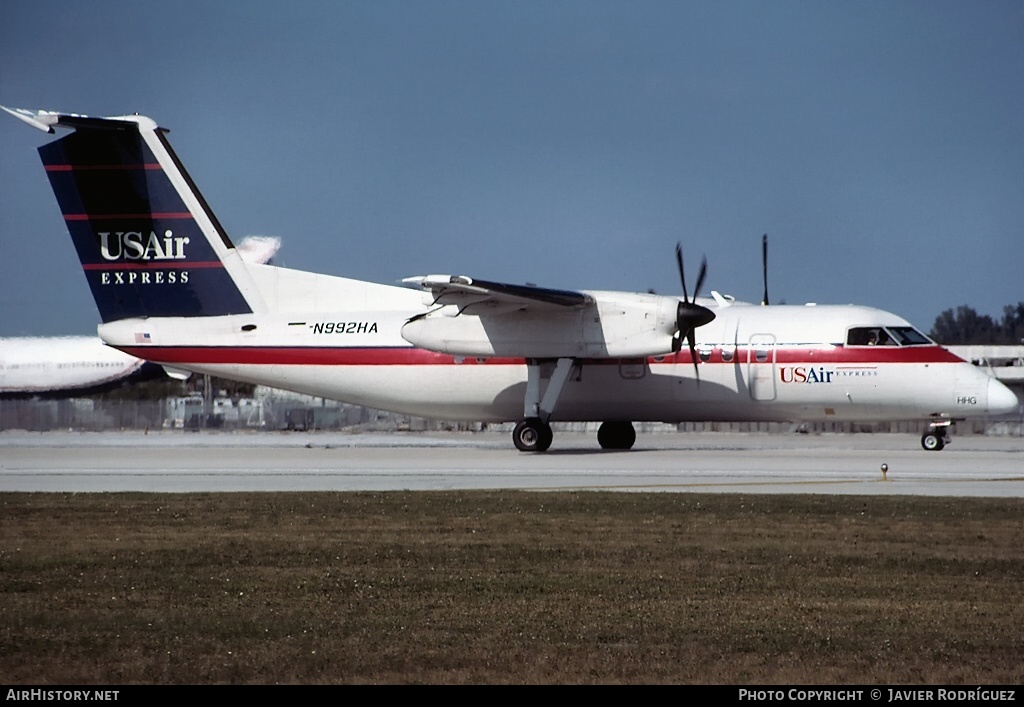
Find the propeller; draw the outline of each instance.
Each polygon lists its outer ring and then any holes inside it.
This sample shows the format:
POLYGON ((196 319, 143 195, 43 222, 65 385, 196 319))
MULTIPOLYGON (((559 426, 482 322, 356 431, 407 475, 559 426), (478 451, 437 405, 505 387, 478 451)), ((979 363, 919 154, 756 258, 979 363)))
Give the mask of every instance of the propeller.
POLYGON ((764 291, 761 305, 765 306, 769 305, 767 281, 768 274, 767 261, 767 253, 768 249, 767 234, 764 234, 762 238, 762 253, 763 273, 764 291))
MULTIPOLYGON (((672 347, 674 352, 681 350, 683 337, 687 340, 696 372, 698 361, 695 346, 694 331, 697 327, 705 325, 715 319, 715 314, 709 308, 696 304, 696 299, 703 284, 707 270, 706 257, 702 260, 694 293, 693 300, 690 300, 685 278, 685 271, 681 246, 677 243, 675 254, 684 296, 683 300, 677 304, 677 335, 673 338, 672 347)), ((697 376, 699 382, 699 370, 697 376)))

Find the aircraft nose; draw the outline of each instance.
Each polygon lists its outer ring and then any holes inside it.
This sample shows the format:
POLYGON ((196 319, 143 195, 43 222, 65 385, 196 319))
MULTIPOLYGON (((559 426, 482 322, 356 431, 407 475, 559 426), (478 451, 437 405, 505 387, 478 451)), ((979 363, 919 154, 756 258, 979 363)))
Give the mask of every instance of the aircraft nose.
POLYGON ((1012 390, 994 378, 990 378, 988 385, 988 402, 987 409, 989 413, 994 415, 1011 413, 1017 410, 1019 403, 1017 397, 1012 390))

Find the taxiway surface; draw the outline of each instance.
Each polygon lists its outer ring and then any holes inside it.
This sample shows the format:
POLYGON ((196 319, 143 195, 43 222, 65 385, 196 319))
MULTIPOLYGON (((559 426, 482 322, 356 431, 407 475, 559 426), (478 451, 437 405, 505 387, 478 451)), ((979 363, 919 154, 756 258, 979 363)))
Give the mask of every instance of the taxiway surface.
POLYGON ((702 492, 861 494, 896 494, 1024 497, 1024 439, 1012 437, 961 437, 941 452, 924 452, 915 435, 891 434, 803 435, 719 433, 641 434, 632 452, 602 452, 591 434, 558 433, 554 447, 546 454, 519 454, 505 434, 187 433, 178 432, 58 433, 7 432, 0 434, 0 491, 39 492, 91 492, 350 491, 479 489, 585 490, 590 489, 702 492))

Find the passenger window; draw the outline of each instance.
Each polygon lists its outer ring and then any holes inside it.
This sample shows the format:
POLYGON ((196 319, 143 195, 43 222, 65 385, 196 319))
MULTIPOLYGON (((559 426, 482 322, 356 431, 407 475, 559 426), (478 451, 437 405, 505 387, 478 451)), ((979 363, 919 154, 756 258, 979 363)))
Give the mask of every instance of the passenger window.
POLYGON ((727 363, 732 361, 734 352, 732 348, 723 348, 721 352, 722 360, 727 363))

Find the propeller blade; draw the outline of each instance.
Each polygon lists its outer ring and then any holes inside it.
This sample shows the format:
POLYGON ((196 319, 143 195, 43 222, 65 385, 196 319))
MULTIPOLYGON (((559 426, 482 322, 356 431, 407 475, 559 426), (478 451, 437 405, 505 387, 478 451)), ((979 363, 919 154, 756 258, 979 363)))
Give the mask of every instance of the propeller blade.
POLYGON ((676 353, 681 349, 682 339, 685 338, 689 346, 691 356, 695 369, 698 385, 700 380, 695 342, 695 329, 708 323, 715 319, 715 313, 706 307, 690 302, 679 302, 677 310, 677 325, 679 333, 673 340, 673 348, 676 353))
POLYGON ((762 251, 763 273, 764 290, 762 302, 762 305, 766 306, 769 304, 767 280, 768 278, 767 253, 768 249, 767 238, 767 234, 764 234, 762 238, 762 251))
POLYGON ((695 347, 694 330, 692 328, 687 334, 687 338, 691 355, 691 359, 694 365, 697 382, 699 386, 700 380, 697 355, 695 347))
POLYGON ((683 263, 681 245, 678 241, 675 250, 676 259, 684 296, 684 301, 689 301, 685 278, 685 273, 683 263))
POLYGON ((698 296, 704 281, 707 271, 707 263, 706 256, 702 259, 702 263, 698 274, 698 278, 694 294, 694 302, 698 296))
POLYGON ((698 385, 700 380, 695 342, 695 329, 708 323, 715 319, 715 314, 710 309, 695 302, 707 274, 707 260, 704 256, 700 267, 693 301, 690 300, 685 280, 685 270, 683 260, 681 244, 677 242, 675 253, 684 298, 677 305, 676 325, 677 333, 672 340, 672 351, 678 353, 682 348, 682 342, 684 338, 687 342, 695 369, 698 385))

